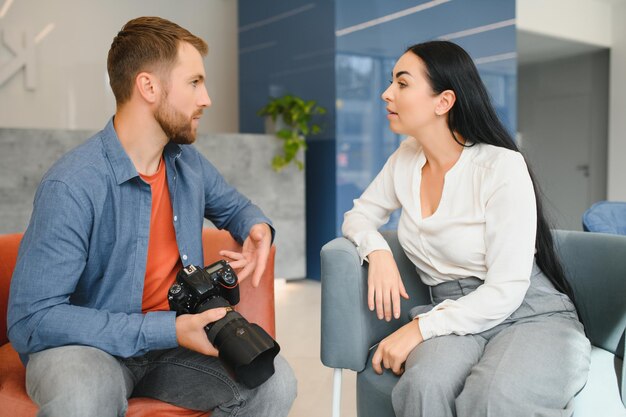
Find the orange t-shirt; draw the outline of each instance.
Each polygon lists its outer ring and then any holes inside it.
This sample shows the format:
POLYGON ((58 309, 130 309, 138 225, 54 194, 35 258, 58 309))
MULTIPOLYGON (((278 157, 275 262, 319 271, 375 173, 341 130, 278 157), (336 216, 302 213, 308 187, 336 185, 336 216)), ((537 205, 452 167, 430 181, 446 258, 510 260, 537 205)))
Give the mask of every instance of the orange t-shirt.
POLYGON ((152 200, 149 241, 142 304, 142 312, 169 310, 167 295, 170 286, 174 283, 177 272, 182 266, 177 245, 173 220, 173 212, 166 175, 165 161, 162 157, 156 174, 148 176, 140 174, 141 178, 151 186, 152 200))

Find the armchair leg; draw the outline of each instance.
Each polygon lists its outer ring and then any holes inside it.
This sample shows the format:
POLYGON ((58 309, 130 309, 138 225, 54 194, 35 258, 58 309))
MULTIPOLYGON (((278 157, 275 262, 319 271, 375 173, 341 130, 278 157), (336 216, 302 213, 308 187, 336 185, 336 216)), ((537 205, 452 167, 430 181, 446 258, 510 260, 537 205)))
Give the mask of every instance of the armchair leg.
POLYGON ((332 417, 340 417, 341 392, 342 386, 342 369, 339 368, 335 368, 333 378, 333 390, 332 413, 332 417))

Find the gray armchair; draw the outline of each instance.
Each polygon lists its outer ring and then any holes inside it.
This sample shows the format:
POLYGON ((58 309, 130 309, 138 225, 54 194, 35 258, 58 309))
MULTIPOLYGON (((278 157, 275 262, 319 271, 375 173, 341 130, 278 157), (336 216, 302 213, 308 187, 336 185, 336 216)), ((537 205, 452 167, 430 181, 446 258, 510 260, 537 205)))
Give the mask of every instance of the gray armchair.
MULTIPOLYGON (((324 365, 335 369, 333 417, 339 417, 341 369, 357 371, 357 409, 359 417, 394 417, 391 402, 391 392, 398 378, 388 371, 379 376, 372 370, 370 348, 409 320, 405 313, 413 306, 430 302, 428 287, 422 284, 412 264, 401 249, 395 232, 383 232, 393 252, 410 299, 402 301, 403 319, 390 322, 380 321, 367 308, 367 268, 362 267, 354 245, 346 239, 338 238, 326 244, 321 252, 322 311, 321 358, 324 365)), ((574 417, 609 417, 626 416, 626 369, 623 365, 626 318, 626 237, 612 235, 566 231, 554 231, 555 242, 568 277, 573 286, 580 313, 585 323, 587 334, 592 343, 591 368, 587 384, 574 400, 574 417)))

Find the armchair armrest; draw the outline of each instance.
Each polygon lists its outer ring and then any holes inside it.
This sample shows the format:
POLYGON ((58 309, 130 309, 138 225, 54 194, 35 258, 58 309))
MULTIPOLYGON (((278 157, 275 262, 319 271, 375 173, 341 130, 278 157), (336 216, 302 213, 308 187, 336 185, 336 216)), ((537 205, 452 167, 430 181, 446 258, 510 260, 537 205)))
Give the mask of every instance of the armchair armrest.
POLYGON ((322 289, 321 304, 321 359, 324 365, 335 368, 343 368, 360 371, 364 369, 370 347, 392 331, 391 324, 377 319, 374 313, 370 312, 367 307, 367 269, 361 266, 355 246, 345 238, 337 238, 324 246, 321 251, 321 285, 322 289))
POLYGON ((322 292, 321 315, 321 357, 323 364, 329 367, 351 369, 358 372, 365 368, 370 348, 375 344, 407 322, 409 309, 413 306, 430 303, 428 288, 420 280, 414 267, 406 257, 399 244, 395 232, 387 232, 383 234, 389 243, 410 299, 402 301, 402 318, 388 322, 378 319, 375 312, 368 311, 367 302, 367 265, 361 266, 360 259, 353 243, 344 238, 338 238, 326 244, 321 251, 321 282, 322 292))
POLYGON ((7 331, 7 314, 8 302, 10 283, 16 262, 18 251, 22 236, 22 233, 10 234, 0 235, 0 346, 8 342, 7 331))

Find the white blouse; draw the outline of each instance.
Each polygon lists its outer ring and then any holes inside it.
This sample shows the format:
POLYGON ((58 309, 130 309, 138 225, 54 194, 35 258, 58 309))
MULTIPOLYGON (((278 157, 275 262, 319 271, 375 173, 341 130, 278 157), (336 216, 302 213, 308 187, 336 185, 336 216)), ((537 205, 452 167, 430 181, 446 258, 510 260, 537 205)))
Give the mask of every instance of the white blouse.
POLYGON ((398 228, 398 238, 409 259, 414 263, 423 282, 431 286, 444 282, 472 276, 485 281, 477 290, 456 300, 446 300, 428 312, 418 316, 420 329, 424 339, 450 334, 474 334, 490 329, 503 321, 521 305, 529 285, 535 250, 536 220, 536 206, 534 190, 525 161, 520 153, 503 148, 482 144, 464 148, 457 162, 446 174, 440 203, 435 212, 427 218, 422 218, 420 199, 421 170, 426 161, 420 145, 414 138, 407 138, 389 158, 381 171, 359 199, 354 200, 354 208, 345 214, 342 230, 345 236, 355 243, 363 261, 371 251, 390 248, 377 229, 387 222, 391 213, 402 207, 398 228))

